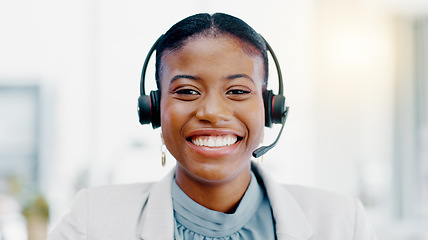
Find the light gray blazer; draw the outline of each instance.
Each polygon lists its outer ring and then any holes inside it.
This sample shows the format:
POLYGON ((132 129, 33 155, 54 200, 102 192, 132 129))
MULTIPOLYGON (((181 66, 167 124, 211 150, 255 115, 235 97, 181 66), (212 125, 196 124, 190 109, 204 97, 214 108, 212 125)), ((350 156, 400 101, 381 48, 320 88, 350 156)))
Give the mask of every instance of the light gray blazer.
MULTIPOLYGON (((174 240, 174 221, 171 193, 171 188, 175 170, 174 170, 159 182, 99 187, 80 191, 77 196, 71 210, 49 236, 47 240, 118 240, 122 239, 131 240, 143 239, 148 240, 174 240)), ((358 200, 330 192, 304 187, 279 184, 270 179, 261 168, 253 164, 252 168, 255 175, 261 178, 264 182, 273 211, 276 227, 276 233, 278 240, 376 240, 375 235, 366 219, 364 208, 358 200)))

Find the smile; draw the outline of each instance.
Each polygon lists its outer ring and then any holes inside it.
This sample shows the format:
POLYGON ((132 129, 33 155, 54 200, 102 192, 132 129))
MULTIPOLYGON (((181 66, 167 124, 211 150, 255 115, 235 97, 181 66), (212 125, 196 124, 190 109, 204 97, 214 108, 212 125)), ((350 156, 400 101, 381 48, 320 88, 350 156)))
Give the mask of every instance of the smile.
POLYGON ((195 136, 190 138, 190 140, 194 145, 202 147, 210 147, 212 148, 229 146, 234 144, 240 139, 235 135, 224 135, 220 136, 195 136))

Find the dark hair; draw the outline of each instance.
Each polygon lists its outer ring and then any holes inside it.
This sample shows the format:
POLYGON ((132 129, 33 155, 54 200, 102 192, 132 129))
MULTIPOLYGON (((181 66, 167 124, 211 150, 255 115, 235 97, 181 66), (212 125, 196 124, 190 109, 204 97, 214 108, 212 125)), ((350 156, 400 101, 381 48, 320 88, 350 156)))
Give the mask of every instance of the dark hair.
POLYGON ((249 44, 257 49, 263 60, 265 73, 263 85, 266 89, 268 76, 268 60, 266 46, 264 39, 252 28, 246 23, 240 19, 223 13, 216 13, 212 15, 205 13, 201 13, 186 18, 173 25, 162 37, 156 47, 156 69, 155 76, 158 89, 160 89, 160 76, 162 72, 162 67, 161 65, 162 57, 165 51, 172 51, 179 50, 186 42, 189 38, 196 35, 215 36, 223 34, 234 36, 244 42, 249 44))

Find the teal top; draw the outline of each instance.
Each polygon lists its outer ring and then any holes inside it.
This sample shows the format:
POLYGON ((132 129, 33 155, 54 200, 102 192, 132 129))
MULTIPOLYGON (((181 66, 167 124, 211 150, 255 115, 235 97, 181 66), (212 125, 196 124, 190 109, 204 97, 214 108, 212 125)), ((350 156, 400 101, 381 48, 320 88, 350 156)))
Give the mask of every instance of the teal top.
POLYGON ((195 202, 184 193, 177 184, 173 180, 172 193, 175 222, 175 239, 180 240, 194 239, 197 240, 213 240, 262 239, 276 239, 275 234, 275 225, 269 200, 264 189, 258 182, 253 173, 247 190, 234 213, 228 214, 211 210, 204 207, 195 202))

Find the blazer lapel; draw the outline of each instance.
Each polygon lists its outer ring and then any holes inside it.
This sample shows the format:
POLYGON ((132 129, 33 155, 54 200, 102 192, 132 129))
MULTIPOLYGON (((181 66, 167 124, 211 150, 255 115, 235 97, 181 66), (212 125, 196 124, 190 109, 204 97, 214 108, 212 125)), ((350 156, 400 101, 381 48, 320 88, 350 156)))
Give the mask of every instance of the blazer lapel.
POLYGON ((252 166, 253 172, 261 177, 264 183, 274 216, 276 225, 276 233, 279 240, 306 240, 310 238, 313 233, 312 229, 307 218, 294 198, 287 190, 285 186, 274 181, 266 175, 260 167, 253 163, 252 166))
MULTIPOLYGON (((274 215, 276 226, 276 233, 279 240, 307 240, 312 236, 313 232, 309 223, 305 215, 296 201, 284 186, 274 181, 266 175, 262 169, 252 162, 252 171, 263 180, 274 215)), ((175 226, 173 212, 173 208, 171 192, 172 183, 175 172, 175 167, 164 179, 154 184, 149 196, 143 207, 143 211, 138 226, 141 239, 146 240, 154 240, 159 239, 170 240, 174 240, 174 230, 175 226)))
POLYGON ((160 181, 154 184, 149 196, 143 208, 143 212, 140 218, 139 226, 141 234, 140 235, 141 239, 148 240, 154 240, 159 239, 170 240, 174 240, 174 222, 172 198, 171 193, 172 183, 175 172, 175 167, 167 176, 160 181))

